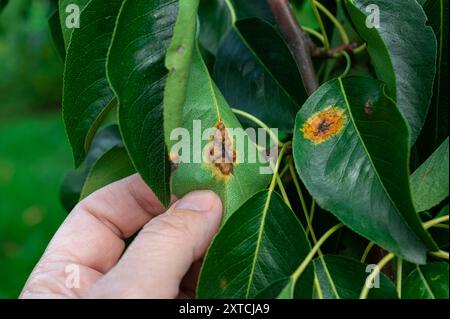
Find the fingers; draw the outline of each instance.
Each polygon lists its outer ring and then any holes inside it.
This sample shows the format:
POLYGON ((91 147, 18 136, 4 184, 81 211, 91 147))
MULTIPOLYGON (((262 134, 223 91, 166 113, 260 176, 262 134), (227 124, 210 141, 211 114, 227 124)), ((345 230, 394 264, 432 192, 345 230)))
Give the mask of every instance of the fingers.
POLYGON ((57 292, 61 295, 73 294, 74 290, 65 288, 63 283, 67 275, 66 270, 67 265, 78 265, 81 270, 81 276, 90 280, 82 281, 78 293, 83 293, 98 278, 113 267, 123 252, 124 246, 123 238, 130 237, 147 223, 150 219, 164 211, 164 207, 140 177, 136 174, 107 186, 96 192, 78 204, 64 222, 52 240, 43 256, 30 277, 21 296, 32 297, 36 286, 44 287, 44 291, 39 290, 39 294, 47 296, 46 289, 52 292, 57 292))
POLYGON ((177 202, 165 213, 151 220, 138 235, 115 267, 92 287, 87 296, 91 298, 175 298, 178 294, 181 281, 195 261, 202 257, 219 227, 222 214, 222 205, 218 196, 209 191, 192 192, 177 202))

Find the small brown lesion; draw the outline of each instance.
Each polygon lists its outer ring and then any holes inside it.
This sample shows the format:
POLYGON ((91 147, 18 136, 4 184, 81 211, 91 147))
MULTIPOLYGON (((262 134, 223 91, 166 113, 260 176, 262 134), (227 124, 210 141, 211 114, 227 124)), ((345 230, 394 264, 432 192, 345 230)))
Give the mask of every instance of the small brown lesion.
POLYGON ((370 115, 374 114, 373 113, 373 104, 371 100, 370 99, 365 103, 364 110, 365 114, 370 115))
POLYGON ((334 106, 329 106, 320 112, 315 113, 306 121, 301 129, 301 131, 306 139, 310 140, 313 144, 320 144, 328 140, 332 137, 341 133, 346 123, 346 116, 344 110, 338 107, 334 106))
POLYGON ((215 127, 215 133, 211 137, 210 147, 208 155, 208 163, 211 163, 217 171, 218 170, 223 176, 227 177, 233 174, 236 162, 236 151, 233 146, 233 143, 228 133, 222 120, 219 120, 215 127))

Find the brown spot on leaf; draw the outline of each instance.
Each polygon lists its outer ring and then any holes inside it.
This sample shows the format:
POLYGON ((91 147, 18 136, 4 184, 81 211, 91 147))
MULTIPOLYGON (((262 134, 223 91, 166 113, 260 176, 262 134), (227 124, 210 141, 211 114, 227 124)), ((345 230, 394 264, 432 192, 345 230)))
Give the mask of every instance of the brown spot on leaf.
POLYGON ((332 137, 339 134, 345 126, 347 118, 345 114, 343 109, 335 106, 329 106, 320 112, 315 113, 306 121, 301 129, 305 138, 309 140, 315 144, 320 144, 326 141, 332 137))
POLYGON ((236 162, 236 152, 234 148, 233 149, 233 144, 226 130, 224 123, 220 119, 215 127, 216 129, 215 134, 211 136, 211 140, 209 152, 208 151, 209 160, 208 162, 212 164, 216 170, 218 170, 222 176, 228 177, 229 175, 233 174, 234 170, 234 166, 236 162))
POLYGON ((371 115, 373 112, 373 105, 371 100, 369 99, 365 104, 364 108, 364 112, 368 115, 371 115))

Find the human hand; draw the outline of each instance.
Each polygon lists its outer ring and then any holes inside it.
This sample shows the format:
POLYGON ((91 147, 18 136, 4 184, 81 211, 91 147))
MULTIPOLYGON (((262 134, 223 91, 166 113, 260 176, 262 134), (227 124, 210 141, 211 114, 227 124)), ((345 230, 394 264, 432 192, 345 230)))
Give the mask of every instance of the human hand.
POLYGON ((202 257, 219 227, 222 213, 222 205, 218 196, 209 191, 192 192, 176 202, 166 211, 151 191, 138 175, 134 175, 104 187, 79 203, 69 215, 51 241, 44 254, 30 276, 21 294, 20 298, 162 298, 193 297, 202 257), (126 251, 124 239, 132 236, 138 233, 126 251))

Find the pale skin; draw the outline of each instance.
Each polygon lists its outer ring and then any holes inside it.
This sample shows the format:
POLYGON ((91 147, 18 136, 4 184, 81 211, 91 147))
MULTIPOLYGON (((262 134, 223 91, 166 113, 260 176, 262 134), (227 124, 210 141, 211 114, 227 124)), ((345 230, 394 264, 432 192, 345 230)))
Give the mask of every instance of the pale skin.
POLYGON ((22 298, 185 298, 194 297, 196 284, 202 259, 206 250, 219 228, 222 215, 222 205, 217 195, 209 191, 198 191, 191 193, 180 199, 173 198, 171 207, 167 211, 138 175, 133 175, 101 189, 79 203, 68 216, 51 241, 42 257, 31 274, 20 296, 22 298), (68 277, 74 269, 79 269, 79 288, 73 286, 74 281, 68 277), (125 251, 125 239, 137 234, 125 251))

